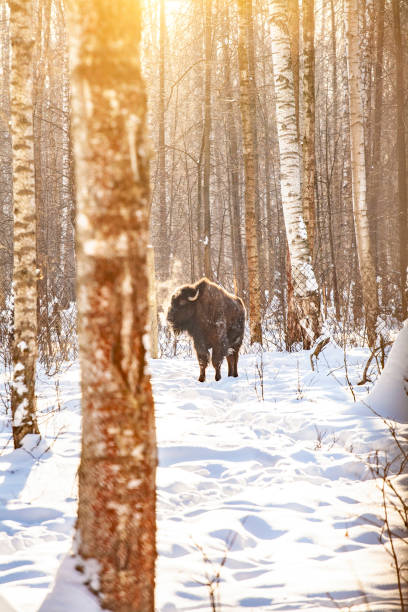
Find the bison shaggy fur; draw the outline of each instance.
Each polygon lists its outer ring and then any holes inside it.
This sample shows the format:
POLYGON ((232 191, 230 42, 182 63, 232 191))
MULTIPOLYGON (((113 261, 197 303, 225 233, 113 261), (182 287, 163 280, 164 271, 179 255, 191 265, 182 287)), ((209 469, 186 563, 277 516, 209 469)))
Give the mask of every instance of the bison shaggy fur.
POLYGON ((212 363, 215 369, 215 380, 221 380, 221 366, 223 359, 227 357, 228 367, 228 376, 238 377, 238 355, 243 339, 245 323, 245 308, 241 299, 229 293, 221 287, 205 278, 202 279, 193 284, 187 284, 180 287, 173 294, 167 316, 168 321, 176 334, 186 330, 193 340, 200 368, 199 382, 204 382, 206 368, 209 362, 209 350, 212 349, 212 363))

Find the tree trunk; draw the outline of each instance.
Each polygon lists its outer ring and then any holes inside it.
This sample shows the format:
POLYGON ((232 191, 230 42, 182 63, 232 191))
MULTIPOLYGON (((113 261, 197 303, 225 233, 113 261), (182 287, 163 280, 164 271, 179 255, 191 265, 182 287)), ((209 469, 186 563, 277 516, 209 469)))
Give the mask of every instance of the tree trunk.
POLYGON ((204 113, 203 136, 203 197, 204 219, 204 270, 206 277, 212 280, 211 249, 211 216, 210 205, 211 141, 211 124, 212 120, 211 115, 211 90, 212 68, 212 0, 205 0, 205 25, 204 29, 205 63, 204 86, 204 113))
POLYGON ((13 165, 14 237, 14 261, 13 276, 14 298, 14 319, 13 374, 11 401, 14 445, 17 449, 26 434, 39 433, 36 418, 35 384, 37 352, 37 284, 36 261, 36 217, 34 155, 33 144, 33 64, 32 3, 25 0, 13 0, 9 3, 10 9, 10 31, 12 55, 11 86, 11 122, 13 165))
POLYGON ((165 124, 165 51, 166 29, 165 0, 160 0, 160 40, 159 63, 159 122, 158 161, 159 205, 159 225, 158 240, 159 242, 157 250, 158 260, 157 265, 158 275, 161 280, 165 280, 168 278, 169 270, 168 233, 167 216, 166 170, 166 147, 165 124))
POLYGON ((153 247, 148 244, 147 253, 147 263, 149 286, 149 322, 150 326, 149 331, 149 349, 151 358, 156 359, 159 357, 158 323, 157 294, 155 270, 155 257, 153 247))
POLYGON ((397 140, 398 172, 399 230, 400 268, 401 312, 401 320, 405 320, 407 316, 407 265, 408 261, 407 222, 407 209, 408 205, 406 149, 405 138, 405 123, 404 119, 406 119, 404 97, 404 76, 403 49, 401 31, 399 0, 392 0, 392 4, 394 24, 396 75, 396 81, 395 86, 396 92, 397 114, 397 140))
MULTIPOLYGON (((244 293, 245 282, 244 259, 241 232, 241 217, 239 188, 240 174, 240 168, 238 156, 238 139, 235 121, 234 110, 234 104, 235 102, 231 79, 231 70, 230 51, 231 41, 226 31, 223 46, 224 86, 226 104, 226 124, 227 128, 226 133, 228 149, 228 160, 230 179, 231 213, 232 255, 234 275, 237 288, 238 295, 242 297, 244 293)), ((229 12, 227 7, 225 26, 229 28, 229 12)))
POLYGON ((376 339, 377 295, 375 269, 371 251, 370 236, 366 195, 366 182, 365 155, 362 102, 359 89, 359 46, 358 23, 358 0, 345 0, 346 51, 348 72, 349 92, 350 149, 351 153, 353 210, 359 266, 362 284, 363 300, 365 311, 368 340, 370 347, 374 347, 376 339))
POLYGON ((302 7, 303 39, 303 56, 304 60, 303 69, 303 120, 302 139, 303 155, 302 159, 303 167, 302 199, 304 219, 306 227, 310 251, 313 257, 315 241, 315 127, 315 87, 314 83, 315 73, 314 30, 314 0, 303 0, 302 7))
POLYGON ((385 0, 376 0, 377 44, 375 68, 375 93, 373 139, 370 180, 368 186, 368 206, 371 222, 374 263, 375 263, 376 275, 379 273, 379 256, 380 248, 379 241, 381 233, 379 230, 379 218, 380 208, 378 204, 378 200, 380 191, 380 183, 382 178, 381 159, 381 137, 383 86, 383 58, 384 36, 384 16, 385 0))
POLYGON ((276 108, 276 114, 281 170, 281 188, 283 212, 290 256, 294 299, 299 321, 303 334, 303 343, 305 348, 310 348, 311 344, 320 333, 320 302, 318 289, 312 265, 308 239, 303 217, 300 174, 300 151, 296 118, 295 95, 290 50, 290 42, 286 24, 286 1, 276 0, 271 4, 271 26, 276 108))
POLYGON ((299 119, 300 113, 300 77, 299 54, 299 41, 300 37, 299 16, 299 0, 287 0, 287 14, 288 32, 290 43, 290 53, 293 78, 294 97, 295 101, 297 133, 300 139, 300 123, 299 119))
POLYGON ((265 261, 263 256, 264 250, 261 217, 263 216, 261 212, 261 204, 259 184, 259 157, 258 134, 257 116, 258 98, 256 72, 256 53, 254 31, 253 0, 246 0, 248 16, 247 21, 247 46, 248 68, 249 101, 250 121, 253 138, 254 171, 255 181, 255 213, 257 237, 258 263, 259 267, 260 287, 260 298, 262 308, 264 303, 265 277, 265 261))
POLYGON ((248 74, 248 4, 248 0, 238 0, 239 16, 239 31, 238 54, 240 77, 240 105, 242 124, 243 151, 245 174, 245 217, 249 295, 249 319, 251 344, 257 342, 262 344, 260 285, 257 237, 256 206, 255 166, 253 133, 251 121, 250 94, 248 74))
POLYGON ((90 585, 98 594, 103 606, 115 612, 154 612, 155 525, 155 470, 157 461, 153 401, 149 378, 146 372, 146 358, 143 338, 148 321, 148 289, 147 264, 149 187, 148 142, 145 134, 146 116, 146 96, 140 69, 141 4, 136 0, 123 0, 119 3, 108 0, 70 1, 73 84, 73 122, 78 204, 78 301, 83 420, 82 454, 79 475, 79 504, 78 513, 79 553, 83 559, 95 559, 96 574, 90 585))

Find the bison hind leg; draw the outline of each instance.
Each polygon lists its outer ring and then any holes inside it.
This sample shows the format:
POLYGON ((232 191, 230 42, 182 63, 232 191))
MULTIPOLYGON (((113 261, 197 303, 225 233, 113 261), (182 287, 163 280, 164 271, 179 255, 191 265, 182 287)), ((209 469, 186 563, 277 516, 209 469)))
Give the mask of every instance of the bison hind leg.
POLYGON ((228 377, 230 377, 234 376, 234 358, 233 349, 229 349, 227 357, 228 369, 228 377))
POLYGON ((225 353, 223 350, 218 347, 217 348, 213 348, 212 355, 212 363, 215 370, 215 380, 218 381, 221 379, 221 367, 223 359, 224 359, 225 353))
POLYGON ((233 377, 238 377, 238 372, 237 365, 238 363, 239 349, 229 348, 228 351, 227 359, 228 365, 228 376, 233 377))

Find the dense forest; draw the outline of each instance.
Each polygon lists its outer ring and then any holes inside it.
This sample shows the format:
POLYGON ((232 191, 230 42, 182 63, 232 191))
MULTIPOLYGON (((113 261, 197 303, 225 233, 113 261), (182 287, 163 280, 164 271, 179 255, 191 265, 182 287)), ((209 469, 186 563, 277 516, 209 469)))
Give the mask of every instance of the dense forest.
POLYGON ((107 607, 131 595, 143 612, 153 609, 155 542, 155 433, 152 392, 146 367, 147 351, 154 357, 172 357, 184 352, 187 343, 174 336, 166 319, 169 300, 176 287, 205 277, 243 299, 248 314, 244 351, 320 351, 330 339, 343 348, 364 347, 382 370, 389 344, 408 316, 408 3, 404 0, 128 0, 112 3, 105 0, 0 0, 0 366, 10 373, 9 398, 3 402, 11 415, 15 448, 19 448, 26 434, 39 434, 35 392, 37 360, 48 376, 59 371, 63 363, 81 355, 84 432, 79 480, 80 500, 78 520, 83 558, 103 558, 112 541, 104 526, 111 523, 120 540, 114 561, 104 567, 102 579, 107 607), (114 520, 111 503, 113 478, 118 485, 114 520), (126 589, 110 579, 119 566, 126 589), (125 524, 132 547, 120 539, 125 524), (150 527, 141 534, 138 519, 150 527), (138 520, 129 518, 137 507, 138 520), (151 330, 149 346, 144 330, 151 330))
MULTIPOLYGON (((144 7, 143 68, 147 88, 153 157, 151 165, 151 238, 154 248, 159 304, 163 304, 170 289, 183 282, 192 282, 204 275, 244 297, 253 325, 261 327, 266 348, 291 349, 310 342, 316 331, 302 332, 300 307, 313 285, 318 293, 319 324, 331 335, 363 338, 372 327, 370 343, 406 317, 407 217, 407 14, 406 2, 366 0, 362 2, 329 1, 272 3, 266 2, 171 2, 149 3, 144 7), (288 232, 299 241, 288 240, 288 232)), ((62 1, 34 2, 33 99, 37 267, 39 271, 37 314, 41 357, 47 361, 54 350, 50 338, 73 330, 69 306, 75 299, 74 217, 75 203, 69 105, 70 94, 66 18, 62 1)), ((2 3, 2 83, 0 269, 2 315, 1 332, 4 345, 10 318, 13 251, 12 176, 11 136, 8 128, 10 115, 10 22, 7 2, 2 3)), ((172 350, 162 334, 161 350, 172 350)))
MULTIPOLYGON (((296 296, 310 290, 309 283, 317 283, 322 318, 330 332, 362 337, 369 325, 381 332, 406 318, 407 218, 406 156, 407 86, 404 76, 408 53, 407 4, 398 2, 303 2, 300 8, 297 1, 271 3, 258 0, 251 3, 209 0, 205 2, 173 3, 161 4, 161 14, 153 4, 146 12, 145 59, 152 134, 157 155, 152 166, 152 232, 158 280, 194 281, 204 274, 243 296, 249 306, 251 291, 260 295, 250 315, 261 318, 266 346, 290 349, 299 338, 296 327, 296 296), (287 194, 285 176, 293 193, 298 182, 296 215, 303 218, 307 238, 310 266, 304 279, 288 236, 291 227, 286 208, 295 205, 295 193, 287 194)), ((296 226, 292 231, 305 237, 296 226)))

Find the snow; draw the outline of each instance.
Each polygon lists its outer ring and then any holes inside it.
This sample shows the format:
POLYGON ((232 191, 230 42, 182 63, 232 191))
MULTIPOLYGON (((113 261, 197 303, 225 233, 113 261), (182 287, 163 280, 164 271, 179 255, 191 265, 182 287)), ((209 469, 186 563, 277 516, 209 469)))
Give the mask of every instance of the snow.
POLYGON ((406 321, 404 326, 398 335, 391 349, 387 362, 375 387, 372 391, 367 399, 367 404, 379 414, 384 417, 403 423, 408 423, 408 321, 406 321))
MULTIPOLYGON (((158 612, 210 610, 208 582, 212 582, 222 610, 325 610, 340 609, 367 610, 389 612, 400 609, 395 573, 380 537, 382 510, 378 482, 369 466, 376 449, 384 459, 395 444, 386 423, 366 407, 368 387, 356 387, 369 355, 367 350, 355 348, 347 354, 347 374, 359 401, 355 404, 345 374, 343 350, 331 343, 322 352, 312 372, 309 352, 248 354, 239 359, 239 378, 227 378, 225 362, 222 381, 215 382, 213 369, 208 367, 206 383, 197 382, 198 365, 195 359, 150 360, 156 408, 159 453, 158 482, 158 548, 156 606, 158 612)), ((1 414, 0 441, 0 611, 53 612, 72 610, 99 612, 98 600, 84 587, 84 581, 97 578, 92 562, 83 567, 82 574, 74 569, 84 563, 71 554, 77 501, 77 473, 80 450, 79 368, 77 362, 58 376, 58 400, 56 382, 39 372, 39 424, 43 437, 26 436, 23 448, 11 450, 8 416, 1 414)), ((397 422, 399 436, 408 436, 408 425, 397 422)), ((381 384, 388 386, 385 368, 381 384)), ((138 487, 136 477, 128 486, 138 487)), ((397 343, 395 353, 401 357, 397 343)))

